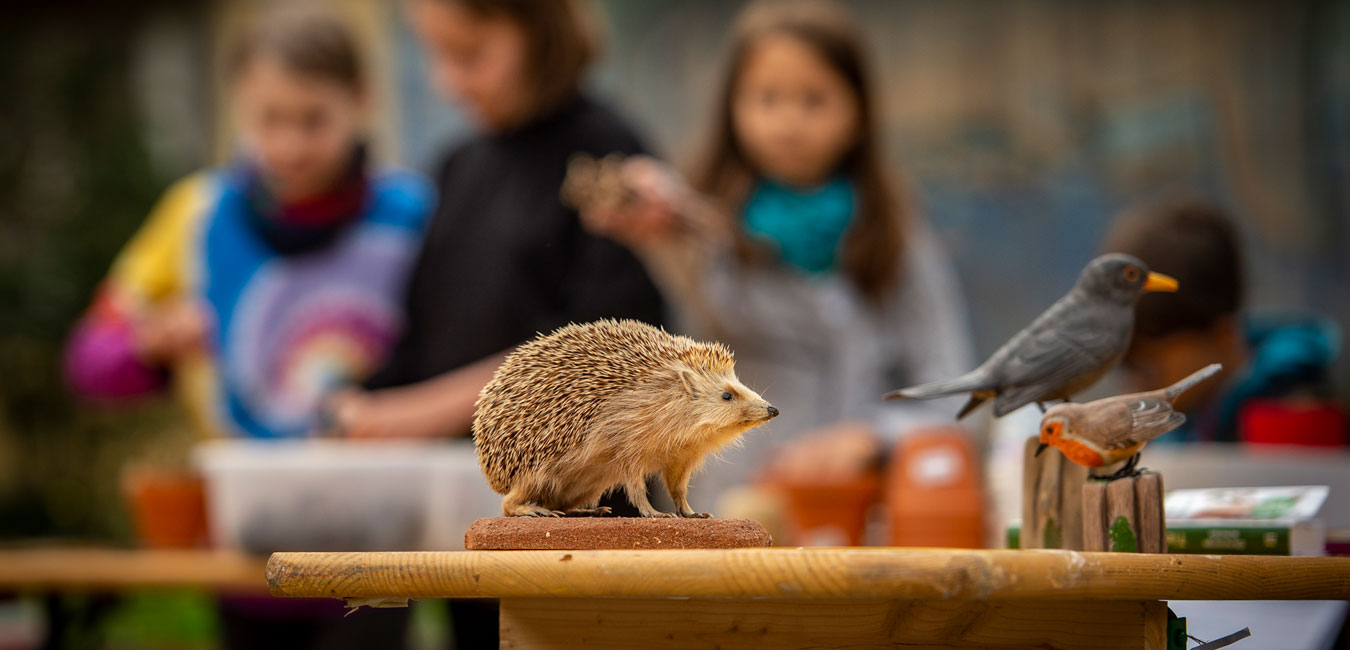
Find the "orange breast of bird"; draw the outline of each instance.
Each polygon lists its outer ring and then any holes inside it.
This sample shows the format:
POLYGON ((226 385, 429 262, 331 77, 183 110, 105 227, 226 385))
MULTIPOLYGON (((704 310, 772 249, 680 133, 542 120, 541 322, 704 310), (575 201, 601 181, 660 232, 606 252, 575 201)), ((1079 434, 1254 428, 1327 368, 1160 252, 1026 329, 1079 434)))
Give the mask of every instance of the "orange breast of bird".
POLYGON ((1089 467, 1097 467, 1103 465, 1105 460, 1098 451, 1076 440, 1062 438, 1053 443, 1064 455, 1077 464, 1089 467))
POLYGON ((1103 464, 1113 464, 1128 459, 1141 449, 1144 443, 1139 443, 1128 447, 1108 449, 1106 451, 1106 458, 1103 459, 1103 464))

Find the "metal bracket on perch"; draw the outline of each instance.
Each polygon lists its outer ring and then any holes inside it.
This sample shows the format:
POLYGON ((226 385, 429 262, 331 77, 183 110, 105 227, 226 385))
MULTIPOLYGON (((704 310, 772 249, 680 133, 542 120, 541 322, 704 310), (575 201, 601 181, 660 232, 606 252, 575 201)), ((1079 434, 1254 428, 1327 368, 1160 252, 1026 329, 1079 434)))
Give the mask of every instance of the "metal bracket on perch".
MULTIPOLYGON (((1217 650, 1228 646, 1238 641, 1251 636, 1250 628, 1243 628, 1233 633, 1208 642, 1203 642, 1191 650, 1217 650)), ((1200 642, 1201 640, 1188 634, 1187 636, 1193 640, 1200 642)))

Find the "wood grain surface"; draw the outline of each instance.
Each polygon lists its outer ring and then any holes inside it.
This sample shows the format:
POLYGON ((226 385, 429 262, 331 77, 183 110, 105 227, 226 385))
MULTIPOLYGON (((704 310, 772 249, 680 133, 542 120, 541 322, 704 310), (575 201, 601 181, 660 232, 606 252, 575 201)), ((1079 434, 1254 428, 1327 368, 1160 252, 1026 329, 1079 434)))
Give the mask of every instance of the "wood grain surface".
POLYGON ((1081 488, 1082 492, 1081 505, 1082 509, 1083 549, 1087 551, 1104 551, 1109 550, 1109 537, 1107 533, 1106 512, 1107 496, 1106 483, 1102 481, 1091 480, 1084 483, 1081 488))
POLYGON ((501 609, 501 647, 522 650, 574 648, 618 649, 643 648, 795 649, 800 648, 919 648, 1007 650, 1033 648, 1064 650, 1165 650, 1166 604, 1161 602, 1121 601, 1064 602, 1048 608, 1044 602, 1004 601, 852 601, 754 600, 731 602, 708 600, 594 599, 528 599, 503 599, 501 609))
POLYGON ((264 558, 229 552, 180 550, 129 550, 82 548, 33 548, 0 550, 0 590, 117 590, 130 588, 203 587, 220 591, 266 593, 264 558))
POLYGON ((1145 472, 1138 476, 1134 486, 1136 508, 1138 519, 1138 539, 1140 552, 1149 553, 1162 553, 1167 551, 1165 528, 1164 499, 1164 489, 1161 475, 1153 472, 1145 472))
POLYGON ((351 553, 277 553, 272 556, 265 571, 271 593, 282 596, 365 597, 539 597, 857 599, 1040 599, 1044 600, 1281 599, 1350 599, 1350 558, 1139 554, 1036 550, 1008 551, 984 550, 863 548, 618 551, 491 551, 351 553))

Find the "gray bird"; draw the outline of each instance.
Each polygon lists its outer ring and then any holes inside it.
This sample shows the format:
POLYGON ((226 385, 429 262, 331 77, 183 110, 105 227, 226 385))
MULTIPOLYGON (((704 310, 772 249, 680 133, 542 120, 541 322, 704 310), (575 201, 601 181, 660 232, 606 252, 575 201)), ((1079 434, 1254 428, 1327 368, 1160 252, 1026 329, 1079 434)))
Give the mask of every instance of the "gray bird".
POLYGON ((1000 348, 978 368, 956 379, 920 385, 887 393, 885 399, 925 399, 967 392, 972 396, 956 417, 960 420, 987 399, 994 399, 994 415, 1001 416, 1034 401, 1044 410, 1043 401, 1067 399, 1091 385, 1118 363, 1131 341, 1135 303, 1147 291, 1177 291, 1178 283, 1171 277, 1150 271, 1141 260, 1125 254, 1107 254, 1094 259, 1082 272, 1074 288, 1000 348))

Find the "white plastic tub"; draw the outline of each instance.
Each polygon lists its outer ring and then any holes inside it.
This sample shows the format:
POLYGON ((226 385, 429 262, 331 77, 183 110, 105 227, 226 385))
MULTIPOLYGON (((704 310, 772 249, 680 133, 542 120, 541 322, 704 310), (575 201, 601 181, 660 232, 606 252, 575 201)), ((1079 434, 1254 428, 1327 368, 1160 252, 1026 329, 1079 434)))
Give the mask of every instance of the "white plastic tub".
POLYGON ((263 553, 282 551, 462 550, 464 532, 474 519, 499 515, 501 497, 490 490, 478 467, 472 445, 464 441, 428 443, 412 442, 282 441, 222 440, 203 443, 194 451, 195 461, 205 477, 211 538, 216 547, 263 553))

